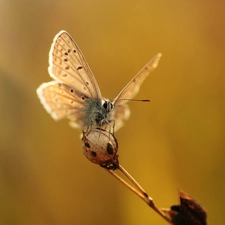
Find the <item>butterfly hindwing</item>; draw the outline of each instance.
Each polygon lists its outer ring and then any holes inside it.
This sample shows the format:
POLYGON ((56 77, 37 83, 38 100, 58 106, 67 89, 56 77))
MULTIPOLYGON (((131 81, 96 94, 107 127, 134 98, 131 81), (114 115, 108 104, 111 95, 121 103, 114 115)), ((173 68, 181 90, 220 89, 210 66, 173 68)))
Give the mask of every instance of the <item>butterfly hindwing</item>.
POLYGON ((78 92, 73 88, 65 84, 62 84, 55 81, 45 83, 40 86, 37 90, 37 93, 44 107, 47 111, 55 120, 59 120, 65 118, 67 118, 74 123, 76 123, 78 127, 82 127, 83 125, 82 119, 84 115, 84 103, 85 99, 82 93, 78 92))

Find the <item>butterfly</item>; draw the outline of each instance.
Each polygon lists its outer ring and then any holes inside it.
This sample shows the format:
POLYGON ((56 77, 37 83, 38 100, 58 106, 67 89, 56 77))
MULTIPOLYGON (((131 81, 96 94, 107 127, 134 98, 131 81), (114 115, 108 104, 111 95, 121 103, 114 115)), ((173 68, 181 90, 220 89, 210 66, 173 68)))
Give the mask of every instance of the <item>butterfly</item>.
POLYGON ((109 127, 108 131, 113 127, 112 133, 122 127, 125 120, 129 119, 130 111, 128 106, 126 103, 135 96, 138 92, 142 83, 151 71, 157 67, 161 54, 157 54, 123 89, 114 100, 111 101, 102 97, 98 84, 84 56, 78 46, 70 35, 66 31, 62 30, 54 38, 49 54, 49 64, 48 71, 53 81, 41 84, 37 90, 37 94, 44 107, 54 120, 60 120, 64 118, 69 118, 71 125, 84 131, 86 135, 88 130, 99 128, 106 131, 108 129, 103 127, 109 127))

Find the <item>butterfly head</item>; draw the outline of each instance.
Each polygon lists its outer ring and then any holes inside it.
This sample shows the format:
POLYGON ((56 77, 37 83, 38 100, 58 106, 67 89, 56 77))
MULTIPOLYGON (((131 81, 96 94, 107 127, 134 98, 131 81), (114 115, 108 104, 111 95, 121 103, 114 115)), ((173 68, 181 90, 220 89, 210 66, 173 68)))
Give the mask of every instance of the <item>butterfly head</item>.
POLYGON ((102 107, 106 112, 107 113, 111 112, 111 111, 113 108, 114 107, 111 101, 110 100, 106 100, 102 99, 102 107))

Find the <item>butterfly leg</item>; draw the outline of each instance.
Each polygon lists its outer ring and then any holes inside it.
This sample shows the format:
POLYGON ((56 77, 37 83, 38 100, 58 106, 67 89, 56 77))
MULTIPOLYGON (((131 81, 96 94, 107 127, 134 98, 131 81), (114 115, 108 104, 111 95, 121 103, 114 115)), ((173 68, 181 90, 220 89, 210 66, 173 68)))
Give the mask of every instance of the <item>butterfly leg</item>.
POLYGON ((108 131, 113 134, 114 134, 115 120, 109 120, 108 122, 107 120, 108 127, 109 125, 109 130, 108 131))

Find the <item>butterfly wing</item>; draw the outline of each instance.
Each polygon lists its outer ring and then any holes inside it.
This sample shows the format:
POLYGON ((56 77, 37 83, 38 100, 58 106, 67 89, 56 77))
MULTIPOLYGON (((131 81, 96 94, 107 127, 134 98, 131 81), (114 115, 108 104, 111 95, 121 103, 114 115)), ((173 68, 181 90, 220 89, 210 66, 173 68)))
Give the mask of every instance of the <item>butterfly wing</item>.
POLYGON ((84 56, 79 48, 75 42, 72 38, 67 32, 62 30, 55 37, 52 44, 49 54, 49 63, 48 72, 52 78, 60 83, 63 83, 75 88, 78 91, 85 94, 88 97, 101 99, 101 95, 99 87, 95 78, 84 56))
POLYGON ((68 118, 73 126, 74 127, 84 128, 89 126, 92 120, 91 116, 85 115, 87 109, 85 104, 85 100, 90 106, 93 98, 96 102, 101 101, 101 94, 96 80, 90 68, 78 46, 69 34, 65 31, 61 31, 55 36, 49 54, 49 64, 48 71, 50 75, 55 81, 43 84, 37 89, 37 93, 44 107, 47 111, 56 121, 64 118, 68 118))
POLYGON ((115 121, 114 132, 118 131, 122 126, 123 128, 124 122, 125 120, 129 119, 130 114, 130 110, 128 104, 116 104, 114 110, 113 108, 112 116, 112 120, 114 120, 115 121))
POLYGON ((114 105, 119 104, 125 104, 130 99, 134 98, 139 91, 141 85, 146 78, 149 74, 152 71, 156 68, 161 57, 161 53, 159 53, 149 61, 139 73, 126 85, 113 102, 114 105))
POLYGON ((115 131, 117 130, 123 125, 124 121, 128 119, 130 114, 130 111, 126 103, 130 99, 134 98, 139 91, 141 85, 146 78, 149 74, 152 71, 156 68, 161 57, 161 53, 159 53, 149 61, 146 65, 124 88, 119 94, 113 102, 114 108, 112 115, 112 117, 115 121, 115 131))
POLYGON ((53 119, 58 120, 65 118, 67 118, 72 122, 74 126, 81 128, 85 127, 85 125, 82 118, 85 116, 84 113, 84 103, 85 99, 83 94, 79 92, 75 89, 65 84, 62 84, 55 81, 51 81, 53 82, 44 83, 37 89, 37 93, 39 97, 41 102, 46 110, 52 117, 53 119))

